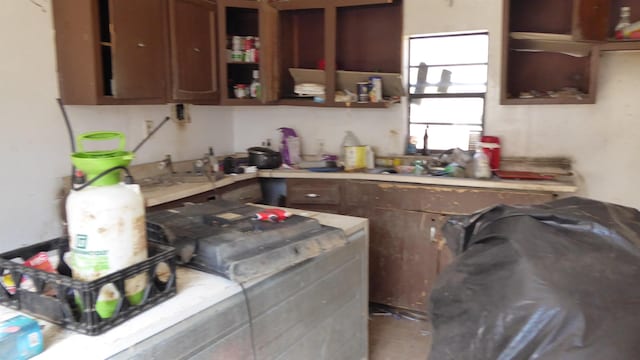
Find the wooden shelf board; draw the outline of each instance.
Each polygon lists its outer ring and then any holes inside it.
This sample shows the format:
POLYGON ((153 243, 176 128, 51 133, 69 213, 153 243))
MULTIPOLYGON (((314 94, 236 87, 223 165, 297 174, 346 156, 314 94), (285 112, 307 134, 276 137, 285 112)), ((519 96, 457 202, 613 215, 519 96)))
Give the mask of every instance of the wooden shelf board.
POLYGON ((384 101, 377 103, 359 103, 353 102, 349 103, 345 102, 319 103, 314 101, 310 99, 301 99, 285 98, 277 101, 277 105, 305 106, 320 107, 348 108, 387 108, 394 104, 400 101, 384 101))
POLYGON ((258 99, 243 99, 230 98, 226 99, 222 99, 220 104, 227 105, 239 106, 246 105, 263 105, 263 103, 258 99))
POLYGON ((583 42, 550 40, 541 39, 511 39, 510 48, 517 51, 540 51, 562 53, 570 56, 581 57, 585 57, 589 55, 594 45, 593 43, 583 42))
POLYGON ((572 104, 594 104, 596 99, 592 96, 586 96, 582 99, 572 98, 511 98, 503 99, 501 102, 502 105, 543 105, 547 104, 549 105, 572 104))
POLYGON ((253 62, 235 61, 227 61, 227 64, 230 65, 259 65, 259 63, 257 62, 253 62))
POLYGON ((599 47, 601 51, 615 51, 636 50, 640 50, 640 40, 621 40, 619 41, 611 41, 601 44, 599 47))

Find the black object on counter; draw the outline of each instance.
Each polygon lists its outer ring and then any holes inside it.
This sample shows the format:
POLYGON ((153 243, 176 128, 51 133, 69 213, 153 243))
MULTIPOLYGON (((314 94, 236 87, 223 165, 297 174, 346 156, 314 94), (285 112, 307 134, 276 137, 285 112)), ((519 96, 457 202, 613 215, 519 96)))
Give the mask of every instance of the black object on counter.
POLYGON ((150 241, 168 244, 175 247, 183 265, 202 271, 218 274, 235 281, 242 282, 273 274, 346 244, 346 238, 342 230, 320 224, 317 219, 294 215, 281 222, 268 222, 252 220, 256 214, 265 208, 218 199, 204 203, 192 204, 168 210, 155 211, 147 214, 147 233, 150 241), (195 246, 196 254, 188 253, 195 246))
POLYGON ((430 298, 434 337, 430 357, 437 359, 556 359, 571 360, 594 359, 636 359, 640 353, 640 313, 637 305, 640 298, 640 212, 632 208, 576 197, 528 207, 496 206, 468 216, 452 216, 442 229, 448 245, 457 256, 454 261, 439 277, 430 298))
POLYGON ((14 294, 0 286, 0 305, 15 309, 54 323, 71 330, 88 335, 99 335, 175 295, 177 291, 176 283, 177 279, 176 270, 175 249, 164 244, 148 243, 148 258, 140 262, 91 281, 83 281, 71 278, 71 270, 64 261, 60 261, 56 273, 50 273, 25 266, 11 260, 17 258, 27 259, 43 251, 57 254, 63 260, 63 254, 69 251, 69 238, 62 237, 24 247, 0 254, 0 268, 9 273, 16 284, 21 284, 20 280, 30 279, 34 286, 33 290, 19 285, 14 294), (133 305, 123 299, 112 316, 102 319, 96 309, 97 299, 103 287, 109 284, 115 286, 121 297, 126 293, 124 280, 146 274, 145 296, 138 305, 133 305), (161 263, 168 265, 162 269, 161 263))
POLYGON ((249 154, 249 166, 255 166, 259 169, 274 169, 280 167, 282 164, 282 157, 280 152, 271 149, 266 147, 252 147, 247 150, 249 154))
POLYGON ((223 161, 223 170, 225 174, 229 174, 236 173, 237 171, 237 166, 238 168, 237 162, 235 158, 228 156, 230 157, 225 157, 223 161))

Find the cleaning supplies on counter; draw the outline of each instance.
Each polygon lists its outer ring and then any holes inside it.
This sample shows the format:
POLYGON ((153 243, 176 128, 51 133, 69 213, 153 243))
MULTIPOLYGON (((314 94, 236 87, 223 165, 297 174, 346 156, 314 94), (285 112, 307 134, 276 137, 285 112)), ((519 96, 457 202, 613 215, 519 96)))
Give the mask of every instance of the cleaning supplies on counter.
POLYGON ((352 131, 346 131, 341 146, 341 161, 343 164, 345 172, 364 168, 366 167, 366 146, 361 146, 359 140, 352 131))
POLYGON ((295 131, 291 128, 286 127, 282 127, 278 129, 282 133, 281 146, 280 151, 282 155, 282 161, 286 164, 291 166, 296 164, 301 161, 301 146, 300 139, 295 131))

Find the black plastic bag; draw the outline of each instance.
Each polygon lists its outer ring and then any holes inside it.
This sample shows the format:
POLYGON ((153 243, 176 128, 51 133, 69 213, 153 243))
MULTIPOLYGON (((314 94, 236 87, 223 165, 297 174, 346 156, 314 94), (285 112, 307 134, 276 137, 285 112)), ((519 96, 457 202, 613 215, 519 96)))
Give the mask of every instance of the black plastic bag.
POLYGON ((434 336, 430 359, 438 360, 457 359, 560 359, 564 360, 607 359, 640 359, 640 212, 632 208, 576 197, 572 197, 534 206, 518 207, 500 205, 466 216, 452 216, 443 228, 448 245, 457 256, 439 277, 431 295, 430 313, 434 329, 434 336))

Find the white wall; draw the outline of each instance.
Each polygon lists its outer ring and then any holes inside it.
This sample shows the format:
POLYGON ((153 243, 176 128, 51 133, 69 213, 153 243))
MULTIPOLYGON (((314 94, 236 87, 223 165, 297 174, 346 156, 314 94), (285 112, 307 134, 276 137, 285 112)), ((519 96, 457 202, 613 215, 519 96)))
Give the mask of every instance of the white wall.
MULTIPOLYGON (((0 251, 6 250, 60 236, 63 231, 60 209, 64 202, 60 193, 61 178, 70 172, 70 144, 61 113, 56 102, 58 95, 50 0, 35 0, 42 8, 27 0, 5 0, 0 2, 0 42, 3 48, 0 60, 0 98, 2 126, 0 153, 3 176, 0 181, 3 190, 0 205, 0 251)), ((178 161, 203 155, 209 146, 215 146, 218 154, 233 151, 232 137, 233 125, 228 107, 191 107, 192 123, 184 127, 178 127, 172 122, 166 124, 139 150, 133 164, 161 160, 165 154, 171 154, 178 161)), ((126 133, 129 151, 142 140, 144 133, 143 121, 148 118, 158 124, 169 112, 169 105, 152 106, 72 106, 67 109, 76 134, 96 130, 117 130, 126 133)))
MULTIPOLYGON (((405 34, 487 29, 490 33, 489 85, 486 128, 488 132, 502 137, 505 156, 567 156, 574 159, 576 168, 585 179, 580 194, 637 207, 640 203, 640 194, 633 191, 631 186, 637 174, 633 155, 640 153, 635 136, 640 129, 634 118, 640 114, 640 102, 635 100, 640 53, 616 53, 603 56, 599 80, 598 104, 592 105, 568 106, 499 106, 499 98, 501 1, 453 0, 451 8, 448 0, 405 0, 405 34)), ((70 168, 68 135, 55 100, 58 96, 50 0, 34 0, 42 9, 28 0, 5 0, 0 3, 0 43, 4 49, 0 58, 0 99, 3 130, 0 152, 4 171, 0 183, 4 190, 0 210, 0 251, 58 236, 62 233, 60 178, 68 174, 70 168)), ((363 143, 374 145, 384 154, 402 151, 406 123, 403 105, 387 109, 328 109, 285 107, 191 107, 193 123, 182 128, 170 122, 141 148, 134 163, 154 161, 169 153, 177 160, 199 157, 212 144, 218 154, 244 150, 269 138, 276 142, 278 138, 275 129, 282 126, 294 127, 302 137, 304 153, 314 153, 317 139, 325 140, 325 150, 337 152, 345 130, 353 130, 363 143)), ((126 133, 130 150, 143 138, 143 120, 150 119, 157 123, 170 112, 167 105, 152 106, 71 106, 68 110, 76 134, 91 130, 119 130, 126 133)))

